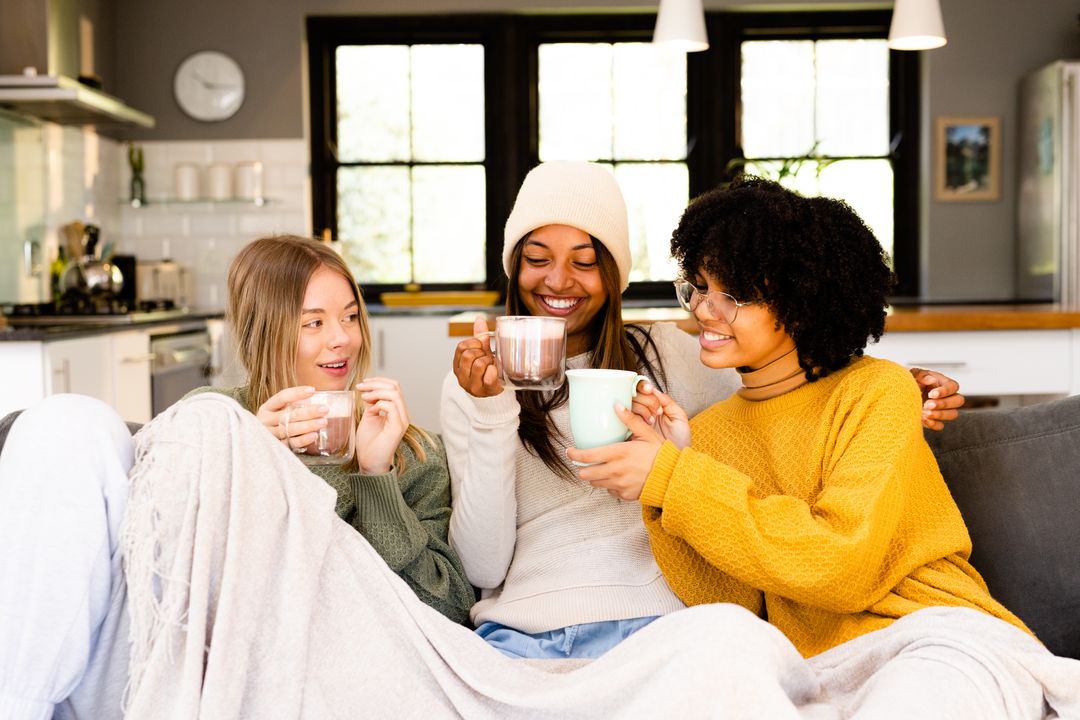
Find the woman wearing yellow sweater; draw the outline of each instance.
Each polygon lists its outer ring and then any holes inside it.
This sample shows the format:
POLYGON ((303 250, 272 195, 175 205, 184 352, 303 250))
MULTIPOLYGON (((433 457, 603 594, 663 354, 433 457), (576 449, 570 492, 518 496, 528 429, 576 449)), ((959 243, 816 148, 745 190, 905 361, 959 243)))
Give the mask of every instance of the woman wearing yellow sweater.
MULTIPOLYGON (((569 449, 571 460, 596 464, 579 470, 581 478, 625 500, 640 500, 654 555, 674 591, 688 604, 737 603, 779 628, 805 657, 814 656, 924 608, 946 606, 975 609, 1026 631, 1022 622, 994 599, 968 559, 972 547, 965 524, 942 478, 918 420, 920 393, 909 372, 891 362, 862 356, 868 338, 881 338, 892 277, 884 252, 869 229, 847 205, 833 199, 804 198, 769 181, 747 179, 700 197, 689 206, 671 240, 685 277, 675 283, 681 304, 693 313, 700 327, 700 361, 711 368, 736 367, 744 384, 737 393, 688 421, 684 411, 657 391, 640 417, 620 408, 620 415, 634 433, 630 441, 592 450, 569 449)), ((888 704, 908 700, 904 691, 888 695, 888 704)), ((916 675, 913 684, 926 683, 926 675, 916 675)))

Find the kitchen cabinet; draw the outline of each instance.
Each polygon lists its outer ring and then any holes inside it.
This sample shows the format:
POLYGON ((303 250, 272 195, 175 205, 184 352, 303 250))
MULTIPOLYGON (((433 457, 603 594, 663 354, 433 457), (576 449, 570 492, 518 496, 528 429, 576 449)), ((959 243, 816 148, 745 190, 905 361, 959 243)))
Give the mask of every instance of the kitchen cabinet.
POLYGON ((382 315, 371 317, 372 351, 372 374, 391 378, 400 382, 413 424, 433 432, 440 432, 439 410, 443 380, 452 367, 453 353, 459 339, 447 337, 447 315, 382 315))
POLYGON ((0 416, 28 406, 51 394, 62 393, 77 393, 97 398, 110 405, 127 421, 145 423, 151 419, 151 356, 149 352, 149 333, 145 330, 128 330, 119 332, 68 339, 37 342, 0 342, 0 377, 4 377, 4 386, 0 396, 0 416))
POLYGON ((907 367, 919 367, 937 370, 957 380, 964 394, 972 396, 1055 395, 1080 394, 1080 329, 1063 328, 1047 330, 999 330, 943 332, 888 332, 878 344, 869 346, 866 351, 869 355, 889 359, 907 367))
POLYGON ((74 393, 92 396, 111 404, 113 381, 110 366, 111 345, 109 335, 102 335, 82 338, 56 341, 44 343, 44 359, 45 395, 61 393, 74 393))
POLYGON ((113 392, 112 405, 126 421, 142 423, 149 422, 152 416, 151 372, 154 355, 150 350, 150 337, 146 331, 134 330, 111 334, 110 358, 113 392))

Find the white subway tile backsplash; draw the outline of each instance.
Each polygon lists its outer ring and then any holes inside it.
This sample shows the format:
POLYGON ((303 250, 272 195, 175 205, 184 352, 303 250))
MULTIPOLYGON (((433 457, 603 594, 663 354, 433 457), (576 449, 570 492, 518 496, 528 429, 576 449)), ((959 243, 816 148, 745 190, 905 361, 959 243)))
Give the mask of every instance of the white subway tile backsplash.
POLYGON ((282 225, 281 219, 277 214, 265 213, 245 213, 237 216, 237 229, 239 234, 253 237, 275 233, 288 232, 282 225))
POLYGON ((173 236, 180 237, 189 235, 189 215, 173 213, 159 206, 159 208, 149 207, 143 222, 143 234, 150 236, 173 236))
POLYGON ((190 234, 196 238, 204 236, 227 236, 235 234, 234 215, 224 212, 222 208, 214 207, 204 213, 197 213, 190 216, 190 234))
POLYGON ((118 246, 144 260, 156 260, 168 257, 191 267, 196 304, 205 308, 222 308, 225 301, 225 279, 228 266, 239 249, 256 237, 274 233, 310 234, 310 218, 308 149, 306 141, 299 140, 251 140, 203 142, 171 141, 142 143, 145 165, 144 176, 149 206, 134 208, 119 199, 128 199, 130 176, 126 145, 113 144, 110 171, 102 175, 101 182, 112 182, 117 200, 114 206, 117 218, 114 224, 120 237, 118 246), (174 195, 172 184, 173 167, 179 162, 195 162, 204 173, 209 164, 219 162, 232 163, 262 161, 264 172, 264 193, 269 203, 261 207, 239 202, 218 202, 178 203, 169 201, 174 195))

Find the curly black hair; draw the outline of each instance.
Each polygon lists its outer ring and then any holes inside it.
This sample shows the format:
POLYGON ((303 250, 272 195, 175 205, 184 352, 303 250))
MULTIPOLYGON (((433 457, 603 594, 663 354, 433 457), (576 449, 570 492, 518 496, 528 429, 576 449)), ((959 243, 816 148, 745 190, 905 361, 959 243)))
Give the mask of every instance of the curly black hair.
POLYGON ((695 199, 685 211, 671 241, 672 253, 687 278, 693 280, 703 269, 740 302, 763 302, 795 342, 800 364, 810 382, 846 366, 853 358, 861 356, 870 336, 876 341, 883 334, 888 295, 896 282, 887 257, 871 230, 847 204, 836 199, 802 196, 771 181, 745 175, 727 187, 707 192, 695 199))

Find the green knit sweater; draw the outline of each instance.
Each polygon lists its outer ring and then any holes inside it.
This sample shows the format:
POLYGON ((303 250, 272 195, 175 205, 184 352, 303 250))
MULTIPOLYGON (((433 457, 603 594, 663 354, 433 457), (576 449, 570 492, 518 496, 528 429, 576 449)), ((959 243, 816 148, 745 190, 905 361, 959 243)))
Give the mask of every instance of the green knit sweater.
MULTIPOLYGON (((435 435, 433 443, 425 443, 426 460, 421 463, 406 442, 401 445, 405 468, 401 474, 394 468, 386 474, 364 475, 333 465, 313 466, 308 468, 330 485, 337 493, 336 512, 346 522, 360 532, 391 568, 415 591, 419 598, 455 622, 465 622, 475 597, 456 554, 448 544, 447 537, 450 514, 450 489, 446 455, 441 441, 435 435)), ((246 388, 223 388, 203 387, 191 391, 188 396, 208 392, 219 392, 232 398, 249 410, 246 388)))

